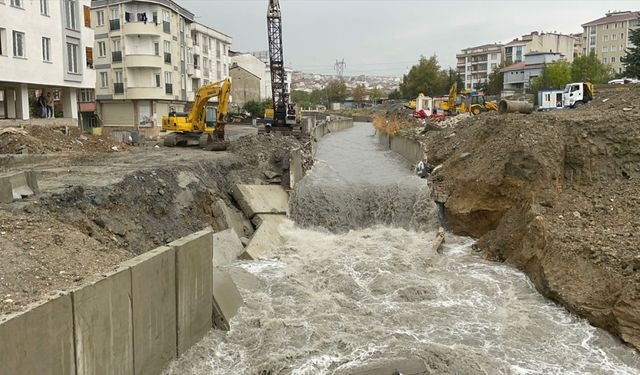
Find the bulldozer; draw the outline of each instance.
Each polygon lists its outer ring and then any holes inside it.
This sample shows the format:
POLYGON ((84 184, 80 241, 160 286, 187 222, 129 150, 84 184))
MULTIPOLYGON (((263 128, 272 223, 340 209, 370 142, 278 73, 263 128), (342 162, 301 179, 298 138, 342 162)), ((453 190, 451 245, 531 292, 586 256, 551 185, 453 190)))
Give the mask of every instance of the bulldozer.
POLYGON ((225 140, 225 118, 228 111, 231 82, 228 78, 221 81, 203 85, 197 92, 193 106, 189 112, 178 112, 171 110, 168 115, 162 117, 162 131, 169 132, 164 138, 164 145, 168 147, 192 145, 196 143, 203 149, 211 151, 225 151, 230 143, 225 140), (208 100, 218 96, 218 103, 217 108, 207 106, 208 100))

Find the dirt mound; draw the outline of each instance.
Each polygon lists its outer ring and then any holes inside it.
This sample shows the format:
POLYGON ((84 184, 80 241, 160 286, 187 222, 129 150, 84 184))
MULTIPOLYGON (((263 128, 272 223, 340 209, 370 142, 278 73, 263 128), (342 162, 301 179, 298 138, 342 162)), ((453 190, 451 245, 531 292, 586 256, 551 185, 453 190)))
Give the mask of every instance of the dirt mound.
POLYGON ((488 113, 461 121, 453 128, 419 134, 422 129, 415 127, 404 129, 403 133, 424 143, 430 164, 442 165, 432 176, 437 198, 445 202, 445 213, 450 228, 456 232, 480 238, 477 245, 490 258, 508 262, 527 272, 540 291, 600 327, 607 329, 635 347, 640 347, 640 190, 640 85, 618 87, 604 87, 597 91, 597 99, 579 108, 534 113, 529 115, 488 113))
POLYGON ((0 154, 22 154, 26 153, 35 154, 41 154, 63 152, 72 152, 95 153, 113 152, 112 147, 117 147, 120 151, 127 147, 120 142, 114 141, 107 137, 99 137, 83 134, 79 128, 60 126, 51 127, 47 126, 27 126, 20 128, 9 127, 5 128, 0 128, 0 154))

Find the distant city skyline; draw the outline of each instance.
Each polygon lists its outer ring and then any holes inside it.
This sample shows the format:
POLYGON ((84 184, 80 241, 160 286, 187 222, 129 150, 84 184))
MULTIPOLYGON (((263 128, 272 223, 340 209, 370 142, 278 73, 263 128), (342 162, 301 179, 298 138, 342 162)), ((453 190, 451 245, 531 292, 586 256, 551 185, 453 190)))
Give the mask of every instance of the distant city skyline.
MULTIPOLYGON (((350 76, 362 74, 386 76, 401 76, 423 56, 437 55, 441 66, 456 68, 456 55, 461 49, 494 42, 505 43, 532 31, 555 32, 566 34, 583 32, 580 25, 601 17, 608 11, 640 10, 640 2, 625 0, 591 1, 534 0, 528 1, 462 1, 396 0, 392 1, 370 0, 280 0, 283 14, 284 50, 286 64, 298 71, 333 75, 336 60, 345 60, 344 74, 350 76)), ((196 20, 233 37, 232 49, 245 52, 267 50, 266 23, 267 0, 174 0, 197 15, 196 20)))

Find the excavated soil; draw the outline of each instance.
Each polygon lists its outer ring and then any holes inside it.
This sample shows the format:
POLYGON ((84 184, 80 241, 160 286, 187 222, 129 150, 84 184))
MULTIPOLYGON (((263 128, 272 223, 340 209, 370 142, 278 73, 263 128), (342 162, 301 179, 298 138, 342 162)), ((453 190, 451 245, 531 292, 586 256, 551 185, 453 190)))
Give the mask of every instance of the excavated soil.
POLYGON ((434 184, 436 199, 443 201, 448 225, 454 232, 479 238, 477 246, 488 258, 512 264, 527 273, 540 292, 596 325, 610 331, 635 348, 640 348, 640 173, 640 85, 603 88, 598 91, 596 100, 580 108, 534 113, 529 115, 488 113, 461 121, 455 127, 421 133, 422 128, 401 129, 399 134, 420 140, 427 151, 429 164, 441 166, 430 177, 434 184))
POLYGON ((22 127, 10 127, 0 128, 0 154, 42 154, 62 152, 101 153, 112 152, 126 149, 128 146, 104 136, 96 136, 83 134, 81 130, 82 129, 62 126, 26 126, 22 127))
MULTIPOLYGON (((217 230, 225 229, 230 224, 223 213, 231 211, 236 219, 236 230, 247 236, 252 234, 253 228, 236 207, 230 192, 237 183, 265 184, 286 182, 288 151, 301 144, 292 138, 250 135, 233 141, 228 152, 208 152, 193 148, 132 148, 122 152, 103 153, 99 152, 49 154, 45 162, 29 165, 22 161, 18 170, 33 169, 38 172, 42 194, 10 204, 0 204, 0 314, 22 310, 26 304, 40 300, 57 291, 77 287, 98 274, 108 271, 122 261, 209 226, 217 230)), ((60 141, 53 137, 51 142, 37 148, 44 150, 56 149, 60 141)))

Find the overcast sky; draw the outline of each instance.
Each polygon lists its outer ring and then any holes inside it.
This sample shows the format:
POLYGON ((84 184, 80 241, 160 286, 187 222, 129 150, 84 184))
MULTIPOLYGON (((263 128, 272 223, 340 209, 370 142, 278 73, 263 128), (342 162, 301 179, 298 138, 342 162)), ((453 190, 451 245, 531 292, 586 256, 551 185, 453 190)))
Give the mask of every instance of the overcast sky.
MULTIPOLYGON (((587 0, 577 1, 555 0, 468 1, 398 0, 280 0, 283 16, 285 63, 296 70, 320 73, 332 73, 336 59, 346 61, 346 75, 364 74, 373 75, 402 76, 422 55, 429 56, 436 54, 442 66, 455 66, 455 54, 464 48, 494 42, 506 42, 534 30, 567 33, 582 32, 581 24, 601 17, 609 10, 640 10, 640 0, 587 0)), ((232 50, 249 52, 267 49, 266 22, 267 0, 174 0, 196 15, 196 21, 212 27, 233 37, 232 50)))

